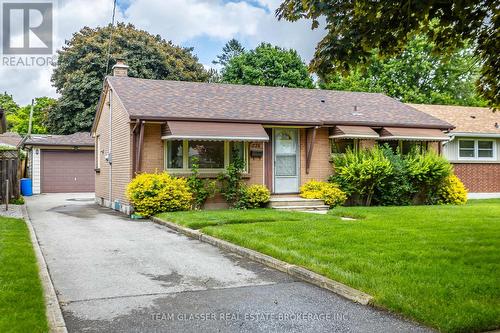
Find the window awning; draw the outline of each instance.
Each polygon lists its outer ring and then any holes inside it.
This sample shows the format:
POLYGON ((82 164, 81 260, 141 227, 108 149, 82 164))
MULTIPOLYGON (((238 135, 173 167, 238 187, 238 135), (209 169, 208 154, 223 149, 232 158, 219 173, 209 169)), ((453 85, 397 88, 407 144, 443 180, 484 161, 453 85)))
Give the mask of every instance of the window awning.
POLYGON ((339 139, 346 138, 344 139, 363 138, 367 138, 367 139, 371 138, 375 139, 380 137, 374 130, 369 127, 363 126, 336 126, 331 132, 330 138, 335 138, 339 139))
POLYGON ((263 127, 259 124, 235 123, 205 122, 175 121, 168 121, 162 133, 162 139, 167 140, 180 140, 184 139, 197 140, 204 140, 219 141, 223 140, 236 141, 250 141, 254 142, 259 141, 269 141, 269 137, 263 127))
POLYGON ((412 128, 385 127, 384 127, 380 133, 380 140, 397 140, 420 141, 448 141, 450 138, 440 130, 438 129, 412 128))

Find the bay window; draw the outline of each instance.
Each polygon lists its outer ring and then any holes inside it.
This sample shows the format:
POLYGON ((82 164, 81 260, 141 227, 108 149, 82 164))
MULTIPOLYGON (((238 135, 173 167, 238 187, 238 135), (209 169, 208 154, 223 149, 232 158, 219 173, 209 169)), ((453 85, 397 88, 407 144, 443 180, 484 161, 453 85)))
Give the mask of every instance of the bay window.
POLYGON ((459 159, 467 159, 471 160, 478 159, 476 160, 487 159, 495 159, 495 144, 493 140, 464 139, 458 141, 459 159))
POLYGON ((182 140, 166 140, 165 149, 165 169, 171 171, 188 172, 192 166, 194 156, 198 159, 199 169, 206 172, 213 171, 219 172, 223 170, 237 158, 243 160, 245 167, 245 171, 247 171, 247 166, 248 144, 245 142, 221 141, 182 140))

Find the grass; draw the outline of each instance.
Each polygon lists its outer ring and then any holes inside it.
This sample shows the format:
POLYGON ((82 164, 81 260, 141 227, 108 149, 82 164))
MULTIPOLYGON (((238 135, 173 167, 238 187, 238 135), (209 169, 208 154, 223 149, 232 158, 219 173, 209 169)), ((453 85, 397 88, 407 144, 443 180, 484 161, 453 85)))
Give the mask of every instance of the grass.
POLYGON ((28 229, 24 221, 19 219, 0 217, 0 332, 47 332, 48 328, 45 311, 45 306, 42 287, 39 279, 37 261, 32 246, 28 229))
POLYGON ((260 210, 238 211, 234 210, 164 213, 160 217, 206 233, 261 252, 293 264, 299 265, 373 295, 377 305, 402 314, 442 331, 453 332, 483 331, 500 327, 500 200, 472 200, 465 206, 359 207, 333 209, 328 215, 260 210), (357 221, 342 221, 339 216, 357 217, 357 221))

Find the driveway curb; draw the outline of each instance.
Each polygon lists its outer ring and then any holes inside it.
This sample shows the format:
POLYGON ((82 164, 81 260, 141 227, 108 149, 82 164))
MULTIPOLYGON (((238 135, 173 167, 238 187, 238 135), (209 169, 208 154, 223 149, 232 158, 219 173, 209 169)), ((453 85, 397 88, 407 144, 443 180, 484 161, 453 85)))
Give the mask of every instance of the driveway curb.
POLYGON ((288 274, 291 276, 333 292, 349 300, 365 305, 371 305, 373 297, 370 295, 341 283, 328 278, 299 266, 293 265, 256 251, 239 246, 234 244, 205 234, 197 230, 190 229, 171 222, 165 221, 155 217, 149 218, 155 223, 165 226, 187 236, 218 247, 225 250, 236 253, 246 258, 260 263, 288 274))
POLYGON ((22 205, 21 209, 23 217, 28 227, 33 248, 37 259, 39 270, 39 275, 43 286, 46 309, 46 313, 50 332, 55 333, 67 333, 67 329, 55 290, 42 252, 34 229, 32 225, 31 220, 27 211, 26 205, 22 205))

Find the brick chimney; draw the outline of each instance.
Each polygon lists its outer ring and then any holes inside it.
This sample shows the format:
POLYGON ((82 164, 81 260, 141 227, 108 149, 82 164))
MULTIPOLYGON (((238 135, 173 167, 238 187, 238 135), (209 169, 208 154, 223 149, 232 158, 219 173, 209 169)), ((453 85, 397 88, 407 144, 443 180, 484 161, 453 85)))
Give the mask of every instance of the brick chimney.
POLYGON ((128 76, 128 70, 129 66, 127 65, 126 64, 124 59, 122 58, 118 58, 117 60, 116 58, 116 63, 112 68, 113 77, 114 76, 124 77, 128 76))

